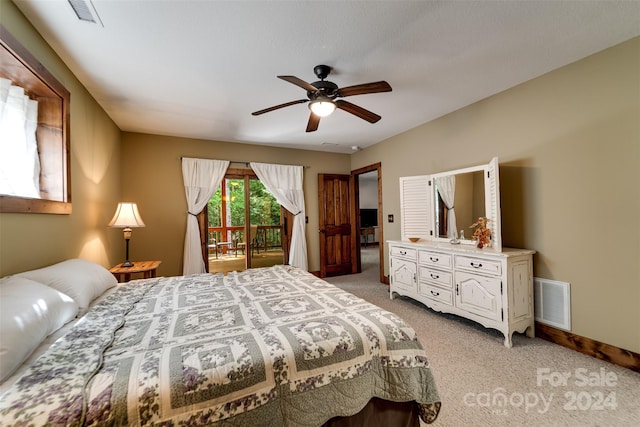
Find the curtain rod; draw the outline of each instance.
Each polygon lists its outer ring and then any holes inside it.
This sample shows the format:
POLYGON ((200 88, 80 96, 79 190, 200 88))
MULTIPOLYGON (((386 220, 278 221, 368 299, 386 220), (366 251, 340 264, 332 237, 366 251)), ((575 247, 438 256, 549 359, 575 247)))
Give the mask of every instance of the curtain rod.
MULTIPOLYGON (((244 161, 228 160, 230 163, 243 164, 248 167, 249 167, 251 162, 249 161, 244 161)), ((185 158, 199 159, 210 160, 226 160, 224 159, 214 159, 200 158, 196 158, 185 156, 180 156, 179 159, 181 160, 185 158)), ((306 169, 306 168, 310 168, 310 166, 303 165, 302 167, 306 169)), ((299 166, 297 165, 290 165, 293 166, 299 166)), ((262 162, 257 162, 260 163, 264 163, 262 162)), ((268 164, 272 164, 274 163, 270 163, 268 164)))

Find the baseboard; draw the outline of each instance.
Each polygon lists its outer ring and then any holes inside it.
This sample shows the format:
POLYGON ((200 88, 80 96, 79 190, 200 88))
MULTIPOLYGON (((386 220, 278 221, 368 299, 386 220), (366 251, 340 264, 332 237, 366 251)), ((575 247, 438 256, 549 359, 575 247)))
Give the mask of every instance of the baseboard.
POLYGON ((638 372, 640 372, 640 354, 571 333, 536 322, 535 325, 535 331, 536 337, 540 338, 604 361, 638 372))

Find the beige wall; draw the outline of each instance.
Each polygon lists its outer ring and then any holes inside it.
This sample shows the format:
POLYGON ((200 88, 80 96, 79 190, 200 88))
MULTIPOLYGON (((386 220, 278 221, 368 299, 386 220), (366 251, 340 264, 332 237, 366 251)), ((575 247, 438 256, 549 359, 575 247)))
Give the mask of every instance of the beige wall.
MULTIPOLYGON (((122 198, 137 203, 146 227, 133 230, 130 250, 132 259, 163 260, 157 274, 164 275, 182 275, 182 259, 187 210, 181 167, 180 156, 188 157, 285 164, 309 166, 304 169, 304 183, 306 214, 309 218, 306 230, 310 271, 319 271, 317 180, 318 173, 339 173, 348 174, 350 170, 350 156, 345 154, 335 154, 304 150, 265 147, 261 146, 131 133, 124 132, 122 138, 122 198)), ((231 167, 243 167, 232 163, 231 167)))
POLYGON ((105 227, 113 214, 114 203, 119 199, 120 175, 120 131, 59 58, 10 1, 0 0, 0 23, 30 51, 71 93, 71 108, 70 112, 72 215, 32 214, 18 214, 8 213, 0 214, 0 276, 47 265, 69 258, 78 257, 92 260, 108 267, 118 260, 112 249, 117 239, 123 237, 105 227))
POLYGON ((382 164, 384 215, 384 234, 386 239, 400 239, 398 177, 438 172, 486 163, 495 155, 500 158, 500 171, 503 245, 535 249, 534 276, 571 282, 572 328, 574 333, 640 353, 640 149, 640 38, 636 38, 416 128, 352 155, 352 170, 381 160, 382 164), (392 224, 386 223, 387 214, 394 213, 396 221, 392 224))

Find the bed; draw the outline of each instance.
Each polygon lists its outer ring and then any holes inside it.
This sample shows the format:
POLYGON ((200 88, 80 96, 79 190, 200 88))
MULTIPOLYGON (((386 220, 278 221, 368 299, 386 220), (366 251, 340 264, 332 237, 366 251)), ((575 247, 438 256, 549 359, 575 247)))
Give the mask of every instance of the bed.
MULTIPOLYGON (((81 260, 73 260, 92 274, 88 281, 79 273, 69 274, 69 267, 36 270, 2 280, 19 288, 29 281, 58 291, 72 313, 74 302, 81 317, 30 365, 21 367, 18 376, 0 397, 0 425, 60 425, 267 426, 376 425, 419 425, 418 418, 429 424, 436 420, 441 404, 427 357, 412 328, 394 314, 369 303, 302 270, 287 266, 253 269, 224 276, 208 274, 135 280, 118 286, 97 265, 81 260), (80 289, 92 280, 90 296, 81 295, 80 289), (74 285, 69 290, 65 278, 73 276, 74 285)), ((7 305, 9 284, 0 282, 3 304, 7 305)), ((61 328, 49 320, 41 335, 61 328)), ((49 302, 57 317, 70 315, 49 302)), ((9 338, 3 318, 3 341, 9 338)))

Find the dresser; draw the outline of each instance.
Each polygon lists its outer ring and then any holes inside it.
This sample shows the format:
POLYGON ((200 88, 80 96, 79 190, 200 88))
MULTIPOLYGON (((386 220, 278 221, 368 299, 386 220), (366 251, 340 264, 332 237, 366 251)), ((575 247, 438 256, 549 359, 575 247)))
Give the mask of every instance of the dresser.
POLYGON ((499 331, 504 335, 504 346, 511 348, 513 332, 526 333, 529 337, 534 337, 533 250, 507 248, 502 246, 499 172, 499 158, 495 157, 485 164, 425 175, 400 177, 401 240, 388 241, 390 293, 392 299, 398 295, 410 297, 437 311, 458 315, 499 331), (479 218, 484 218, 491 233, 486 247, 478 248, 472 236, 479 218))
POLYGON ((454 314, 474 321, 488 328, 496 329, 504 335, 504 346, 511 348, 513 332, 525 333, 530 337, 534 336, 533 276, 532 257, 535 251, 520 249, 502 248, 501 253, 479 248, 472 245, 453 245, 445 243, 424 242, 414 243, 402 241, 388 241, 390 266, 389 270, 390 294, 392 299, 398 295, 410 297, 439 312, 454 314))

